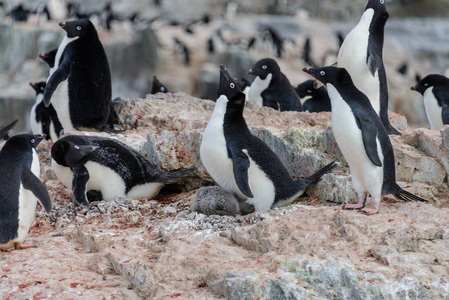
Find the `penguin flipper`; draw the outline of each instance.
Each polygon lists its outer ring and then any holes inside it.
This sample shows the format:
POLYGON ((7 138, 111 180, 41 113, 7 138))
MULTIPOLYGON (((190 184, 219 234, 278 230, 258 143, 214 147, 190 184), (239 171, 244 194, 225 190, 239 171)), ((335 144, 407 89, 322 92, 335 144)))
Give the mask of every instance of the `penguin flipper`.
POLYGON ((437 100, 439 105, 442 106, 442 118, 443 124, 449 124, 449 87, 445 86, 436 86, 438 87, 434 87, 433 92, 437 100))
POLYGON ((375 125, 372 121, 367 118, 356 117, 357 122, 362 132, 362 137, 365 150, 366 154, 374 165, 381 167, 382 163, 379 157, 377 149, 377 141, 376 143, 378 133, 377 129, 375 125))
POLYGON ((87 206, 90 204, 89 203, 87 199, 87 192, 86 192, 88 180, 90 178, 88 170, 83 166, 76 166, 72 168, 73 176, 72 183, 72 187, 73 201, 78 205, 82 205, 87 206))
POLYGON ((61 82, 67 79, 70 72, 70 63, 66 60, 61 63, 58 68, 50 77, 48 80, 45 88, 43 100, 45 107, 48 107, 50 103, 53 94, 61 82))
POLYGON ((47 212, 48 214, 51 210, 51 201, 47 190, 41 181, 34 175, 30 169, 26 168, 22 171, 22 176, 21 178, 22 184, 25 189, 30 190, 47 212))
POLYGON ((377 70, 381 68, 380 67, 378 64, 379 59, 381 62, 381 59, 376 52, 376 51, 375 47, 369 44, 368 46, 367 53, 367 59, 366 63, 373 77, 374 77, 377 70))
POLYGON ((250 165, 250 161, 248 155, 239 149, 237 150, 230 150, 232 162, 233 162, 233 169, 234 177, 238 187, 242 193, 246 196, 250 198, 254 197, 249 184, 249 177, 248 173, 250 165))
POLYGON ((271 97, 270 93, 264 92, 262 92, 261 95, 263 103, 262 105, 265 106, 270 107, 274 109, 279 111, 280 110, 280 106, 278 102, 274 99, 271 99, 274 97, 271 97))

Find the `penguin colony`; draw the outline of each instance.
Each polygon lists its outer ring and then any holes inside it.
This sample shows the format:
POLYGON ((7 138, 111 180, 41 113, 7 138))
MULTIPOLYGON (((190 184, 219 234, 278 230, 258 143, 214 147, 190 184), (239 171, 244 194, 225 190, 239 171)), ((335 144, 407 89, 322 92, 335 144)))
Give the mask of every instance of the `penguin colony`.
MULTIPOLYGON (((233 77, 222 64, 219 68, 220 77, 215 106, 201 141, 200 156, 202 163, 218 186, 200 188, 192 200, 191 209, 208 214, 226 215, 247 214, 252 212, 267 211, 274 207, 289 205, 336 166, 336 162, 323 162, 319 170, 304 170, 309 176, 297 180, 293 179, 276 154, 261 140, 251 133, 243 116, 246 101, 250 100, 259 105, 282 111, 314 112, 331 111, 333 133, 339 147, 348 163, 354 188, 359 198, 358 204, 344 204, 343 209, 358 210, 369 215, 378 213, 382 196, 390 194, 404 201, 427 201, 397 186, 393 150, 388 134, 401 134, 388 121, 388 91, 385 68, 382 59, 384 28, 388 15, 384 0, 369 0, 359 22, 343 41, 339 34, 340 46, 336 66, 318 66, 310 60, 310 38, 306 42, 303 55, 305 63, 314 67, 302 70, 314 78, 293 87, 274 58, 260 59, 247 73, 256 77, 251 83, 243 77, 233 77), (374 207, 364 207, 368 196, 373 197, 374 207), (318 87, 316 82, 321 82, 325 87, 318 87)), ((9 176, 0 182, 0 250, 19 249, 34 247, 23 243, 33 222, 37 201, 49 213, 51 209, 51 200, 45 187, 39 179, 40 170, 36 147, 45 138, 54 142, 51 151, 53 169, 59 180, 73 192, 73 205, 89 205, 91 201, 111 200, 120 195, 136 199, 152 199, 164 185, 171 184, 194 172, 191 168, 175 171, 162 171, 132 148, 114 139, 89 135, 68 135, 74 131, 97 131, 116 132, 113 126, 114 113, 111 101, 111 77, 108 61, 94 25, 74 4, 68 4, 69 16, 79 18, 59 24, 66 34, 58 48, 38 56, 50 66, 48 80, 30 84, 36 93, 36 101, 29 116, 33 134, 21 134, 10 137, 10 132, 16 121, 0 129, 0 138, 7 140, 0 152, 0 172, 9 176)), ((423 95, 427 115, 433 129, 439 129, 449 122, 449 78, 432 73, 410 88, 423 95)), ((263 29, 276 47, 276 56, 281 57, 284 47, 284 40, 272 27, 263 29)), ((19 5, 9 13, 15 21, 25 21, 31 12, 19 5)), ((109 30, 115 17, 109 4, 101 14, 104 28, 109 30)), ((176 37, 173 42, 183 51, 183 64, 191 64, 189 49, 176 37)), ((167 93, 169 89, 154 76, 151 93, 167 93)), ((48 7, 41 7, 39 13, 51 19, 48 7)), ((212 53, 217 46, 213 39, 209 39, 208 48, 212 53)), ((186 34, 192 34, 192 23, 185 27, 186 34)), ((255 37, 248 45, 248 49, 255 47, 255 37)), ((201 22, 209 22, 206 16, 201 22)))

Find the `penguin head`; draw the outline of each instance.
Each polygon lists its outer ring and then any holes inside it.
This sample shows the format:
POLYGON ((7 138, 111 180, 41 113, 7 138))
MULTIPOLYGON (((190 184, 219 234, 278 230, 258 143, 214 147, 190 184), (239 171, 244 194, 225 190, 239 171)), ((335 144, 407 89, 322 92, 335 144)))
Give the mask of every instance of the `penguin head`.
POLYGON ((300 98, 303 98, 307 96, 312 96, 313 93, 315 88, 314 89, 315 81, 313 80, 308 80, 304 82, 293 87, 300 98))
POLYGON ((248 74, 253 75, 259 76, 260 78, 264 80, 270 73, 275 77, 279 74, 280 74, 280 68, 276 61, 272 59, 268 58, 265 58, 260 60, 249 70, 248 74))
POLYGON ((442 75, 436 74, 430 74, 425 77, 414 86, 411 87, 411 90, 414 90, 424 95, 425 91, 429 88, 434 86, 443 85, 441 84, 449 85, 449 79, 446 77, 442 75))
POLYGON ((386 22, 389 16, 389 15, 386 8, 386 0, 369 0, 365 9, 365 11, 369 9, 373 9, 374 10, 374 14, 381 18, 382 19, 386 22))
POLYGON ((20 146, 19 150, 30 150, 33 148, 35 149, 37 146, 46 136, 45 134, 38 134, 34 135, 30 134, 20 134, 12 137, 8 139, 4 147, 4 148, 8 146, 7 145, 11 146, 12 145, 18 145, 20 146))
POLYGON ((48 64, 51 69, 52 67, 53 69, 55 60, 56 54, 58 49, 57 48, 43 54, 39 54, 38 57, 48 64))
POLYGON ((330 84, 335 85, 338 83, 349 82, 353 83, 350 76, 346 69, 342 68, 339 68, 331 66, 319 68, 304 68, 303 71, 309 74, 325 85, 329 83, 330 84))
POLYGON ((245 96, 241 91, 239 87, 236 83, 233 78, 226 69, 223 65, 220 65, 220 81, 218 90, 217 94, 217 98, 218 98, 223 95, 230 101, 235 100, 240 100, 245 99, 245 96))
POLYGON ((242 77, 235 77, 234 80, 235 83, 237 84, 241 91, 245 90, 245 88, 251 86, 251 84, 246 78, 242 77))
POLYGON ((78 145, 69 140, 63 138, 59 140, 52 146, 51 151, 52 158, 59 164, 63 166, 69 167, 73 167, 79 163, 88 155, 99 148, 95 146, 83 145, 78 145))
POLYGON ((29 83, 31 87, 35 90, 36 94, 36 96, 40 94, 43 94, 46 86, 46 82, 45 81, 41 81, 41 82, 32 83, 32 82, 29 83))
POLYGON ((67 37, 71 38, 78 37, 82 38, 86 36, 98 36, 95 28, 93 24, 87 18, 76 20, 73 21, 63 22, 62 22, 58 24, 67 32, 67 37))

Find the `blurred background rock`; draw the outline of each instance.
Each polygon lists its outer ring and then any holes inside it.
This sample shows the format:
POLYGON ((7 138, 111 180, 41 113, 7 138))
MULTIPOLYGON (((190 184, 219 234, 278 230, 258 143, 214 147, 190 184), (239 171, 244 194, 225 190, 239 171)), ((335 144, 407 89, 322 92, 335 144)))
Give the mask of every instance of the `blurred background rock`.
MULTIPOLYGON (((356 25, 366 5, 367 0, 302 1, 272 0, 209 1, 203 0, 148 0, 122 1, 42 0, 36 1, 0 0, 0 125, 19 117, 16 132, 28 131, 29 111, 34 102, 34 92, 28 83, 47 79, 49 68, 37 55, 58 47, 64 33, 57 23, 73 17, 87 15, 96 26, 108 57, 112 75, 113 98, 117 97, 130 98, 143 97, 151 91, 152 78, 154 74, 172 92, 185 92, 198 97, 215 100, 218 81, 218 64, 224 64, 233 75, 254 79, 246 73, 258 59, 265 57, 274 57, 293 85, 310 78, 300 70, 312 64, 321 65, 335 62, 339 44, 338 35, 345 36, 356 25), (44 7, 48 7, 52 20, 47 20, 44 13, 29 13, 26 22, 14 21, 9 13, 20 5, 28 12, 43 11, 44 7), (307 38, 311 49, 310 58, 305 59, 303 51, 307 38), (283 48, 279 56, 273 40, 280 39, 283 48), (110 15, 114 15, 108 31, 105 21, 110 15)), ((405 116, 411 127, 428 127, 421 95, 410 90, 410 86, 416 83, 416 75, 424 76, 430 73, 446 74, 449 66, 449 2, 445 0, 408 0, 386 1, 390 17, 386 26, 384 52, 384 58, 390 90, 390 109, 405 116)))

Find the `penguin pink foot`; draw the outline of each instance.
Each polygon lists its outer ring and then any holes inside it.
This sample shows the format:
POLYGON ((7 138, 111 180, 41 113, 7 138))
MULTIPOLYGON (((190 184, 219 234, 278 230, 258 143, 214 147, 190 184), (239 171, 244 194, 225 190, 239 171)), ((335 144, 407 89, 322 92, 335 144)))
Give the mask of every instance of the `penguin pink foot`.
POLYGON ((16 250, 25 249, 32 248, 36 248, 38 247, 32 244, 25 244, 18 242, 19 243, 15 243, 14 247, 16 250))
POLYGON ((367 215, 373 215, 378 213, 380 206, 380 202, 378 202, 378 204, 377 202, 373 208, 364 208, 359 211, 359 212, 364 213, 367 215))
POLYGON ((359 196, 359 202, 356 204, 344 204, 342 208, 343 209, 352 210, 357 209, 361 209, 365 207, 366 196, 367 196, 366 192, 364 192, 360 198, 359 196))

